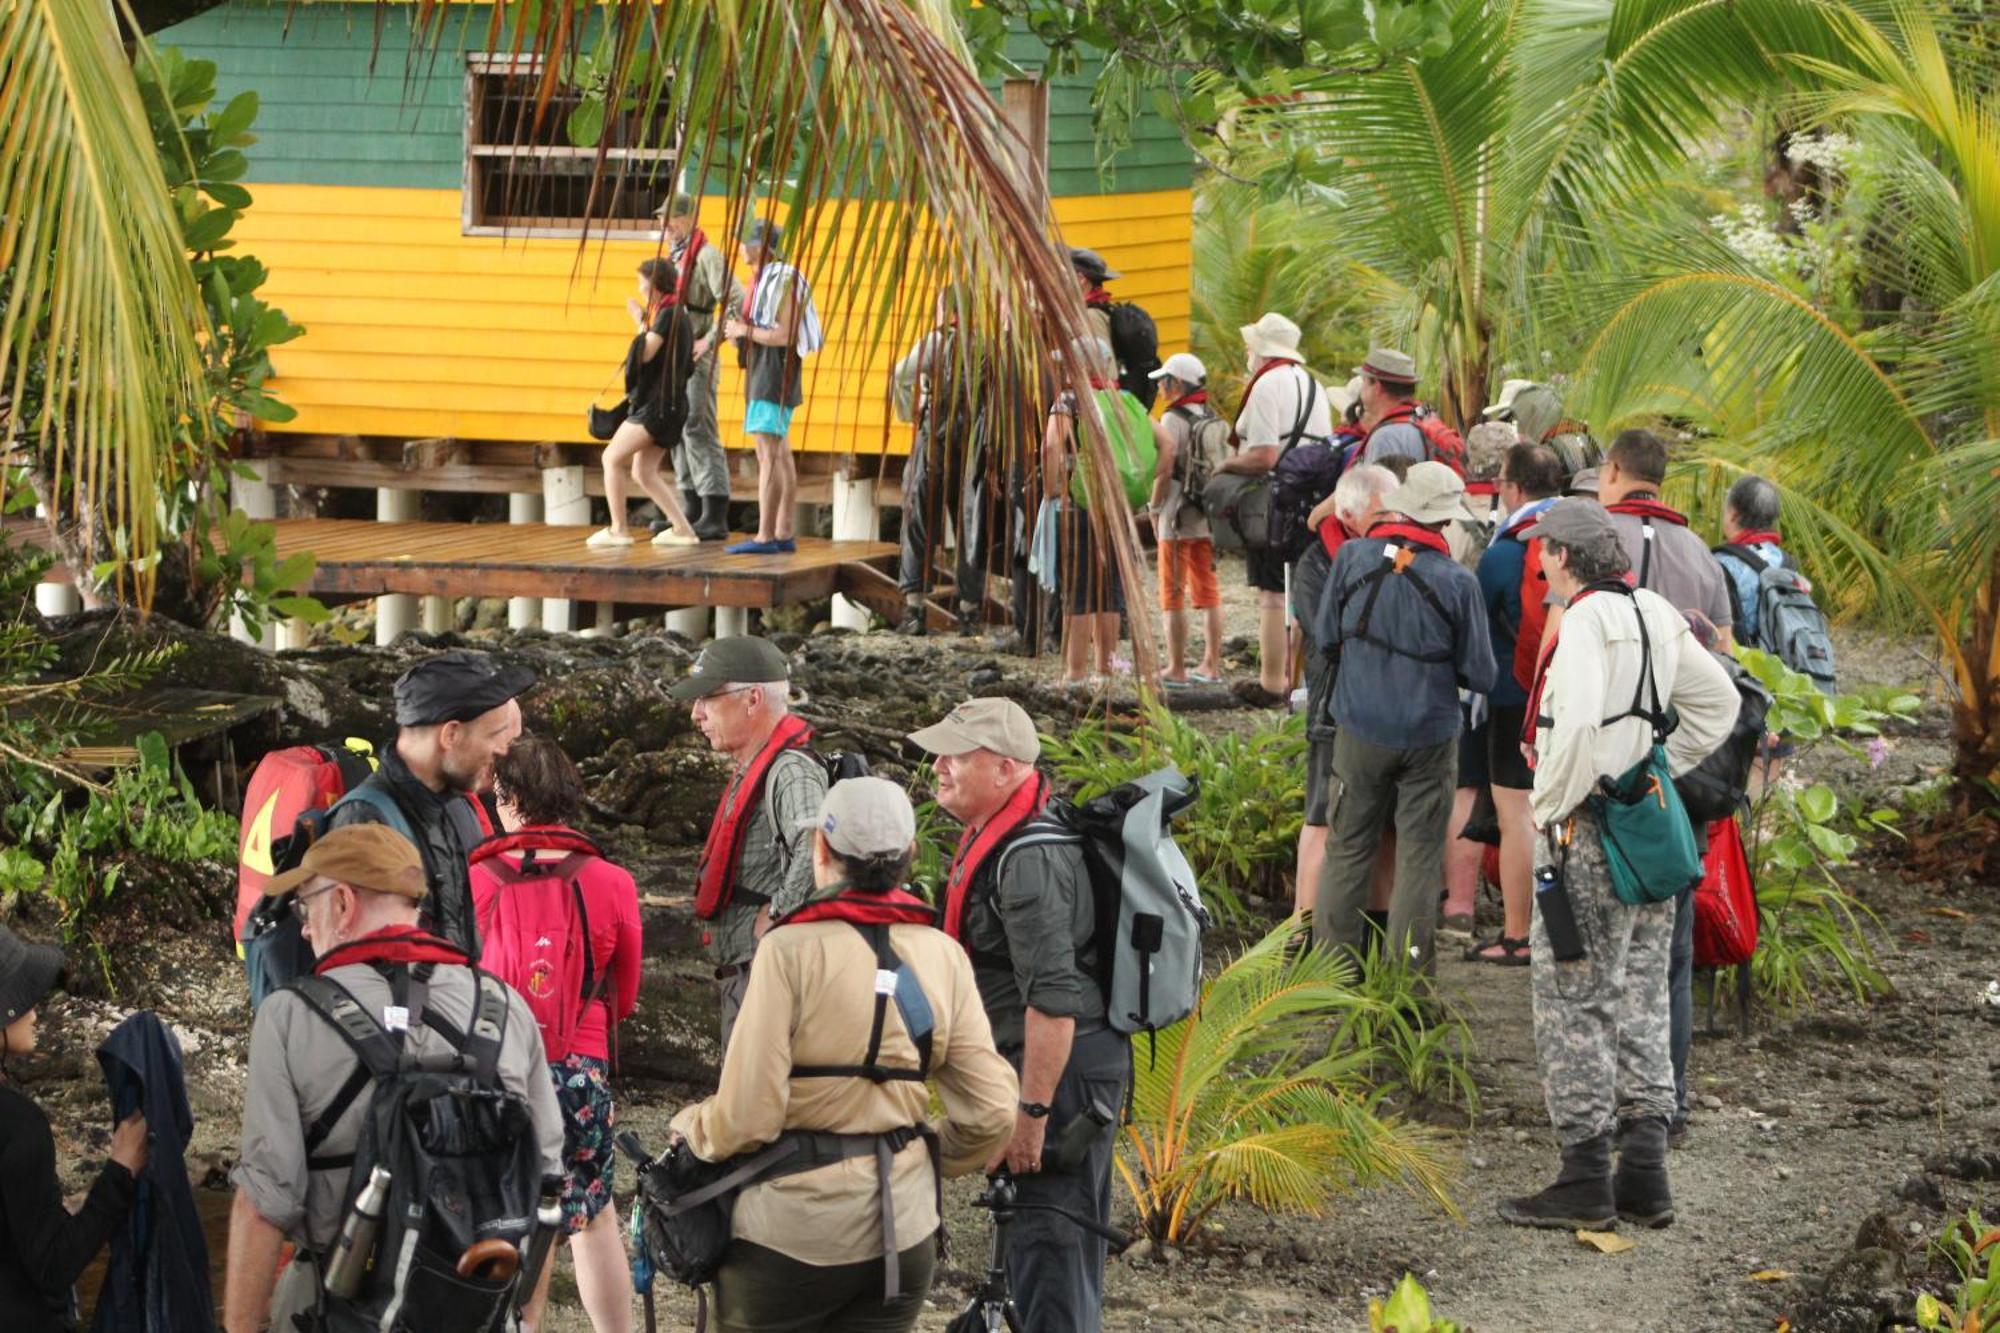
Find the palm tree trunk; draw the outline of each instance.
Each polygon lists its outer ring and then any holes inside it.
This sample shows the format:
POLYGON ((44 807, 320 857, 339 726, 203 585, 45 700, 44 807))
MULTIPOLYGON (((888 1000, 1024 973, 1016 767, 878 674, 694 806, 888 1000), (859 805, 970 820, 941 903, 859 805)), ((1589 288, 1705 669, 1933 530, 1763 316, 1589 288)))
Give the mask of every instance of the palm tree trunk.
POLYGON ((1969 809, 2000 809, 2000 551, 1995 552, 1986 582, 1975 600, 1962 653, 1967 673, 1955 711, 1955 777, 1962 800, 1969 809))

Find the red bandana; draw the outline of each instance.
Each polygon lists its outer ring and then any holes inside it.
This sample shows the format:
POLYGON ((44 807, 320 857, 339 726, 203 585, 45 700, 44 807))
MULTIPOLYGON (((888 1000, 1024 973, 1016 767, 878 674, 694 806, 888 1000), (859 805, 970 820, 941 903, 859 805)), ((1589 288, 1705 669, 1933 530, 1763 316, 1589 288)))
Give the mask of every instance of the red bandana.
POLYGON ((414 926, 390 926, 336 946, 320 956, 314 964, 314 973, 321 976, 333 968, 359 963, 384 962, 401 965, 410 965, 424 962, 464 966, 471 965, 468 955, 454 945, 414 926))
POLYGON ((1684 527, 1689 525, 1685 516, 1649 495, 1634 495, 1604 507, 1611 513, 1625 514, 1648 518, 1684 527))
POLYGON ((1732 540, 1734 545, 1753 546, 1761 544, 1780 545, 1781 541, 1779 532, 1775 530, 1746 530, 1738 533, 1732 540))
POLYGON ((1449 546, 1443 534, 1418 524, 1390 520, 1378 522, 1369 529, 1367 536, 1424 548, 1449 556, 1449 546))
POLYGON ((678 266, 677 293, 685 293, 692 279, 695 264, 701 251, 707 244, 704 232, 697 226, 691 231, 678 266))
POLYGON ((765 777, 782 751, 808 746, 813 734, 809 725, 792 714, 780 719, 769 738, 725 794, 722 805, 708 831, 698 877, 694 914, 704 920, 713 918, 731 901, 743 844, 751 818, 763 801, 765 777))
MULTIPOLYGON (((1530 688, 1522 725, 1521 743, 1533 750, 1539 721, 1540 705, 1546 682, 1546 674, 1560 640, 1560 622, 1539 656, 1530 688)), ((1609 589, 1609 585, 1601 583, 1587 586, 1576 593, 1566 605, 1572 609, 1590 596, 1609 589)), ((1629 589, 1632 577, 1629 572, 1619 580, 1629 589)))
POLYGON ((962 833, 948 874, 943 930, 963 945, 963 916, 970 889, 979 869, 990 854, 1018 828, 1041 812, 1050 794, 1047 779, 1038 772, 1014 791, 998 813, 977 831, 967 827, 962 833))
POLYGON ((922 899, 902 889, 874 892, 866 892, 849 889, 831 898, 811 903, 787 916, 778 924, 783 925, 816 921, 837 920, 859 925, 884 924, 905 924, 936 925, 936 911, 922 899))
POLYGON ((1208 396, 1205 389, 1197 389, 1176 400, 1172 405, 1173 407, 1192 406, 1208 403, 1208 396))
POLYGON ((1108 309, 1113 303, 1113 299, 1110 293, 1101 285, 1095 285, 1084 294, 1083 302, 1088 307, 1103 309, 1108 309))

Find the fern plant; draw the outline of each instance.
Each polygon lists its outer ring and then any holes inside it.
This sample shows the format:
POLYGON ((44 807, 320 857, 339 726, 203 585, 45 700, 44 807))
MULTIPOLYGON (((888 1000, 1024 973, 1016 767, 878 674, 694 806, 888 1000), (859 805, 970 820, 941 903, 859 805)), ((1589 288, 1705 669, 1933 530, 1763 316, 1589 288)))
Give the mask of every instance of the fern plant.
POLYGON ((1307 948, 1297 919, 1282 923, 1208 981, 1194 1015, 1159 1034, 1156 1046, 1137 1054, 1132 1116, 1117 1166, 1147 1234, 1162 1244, 1184 1243, 1222 1202, 1239 1199, 1267 1212, 1320 1215, 1336 1194, 1396 1183, 1455 1216, 1435 1132, 1379 1113, 1384 1089, 1370 1085, 1373 1050, 1326 1044, 1328 1026, 1379 1005, 1356 989, 1352 963, 1344 954, 1307 948))

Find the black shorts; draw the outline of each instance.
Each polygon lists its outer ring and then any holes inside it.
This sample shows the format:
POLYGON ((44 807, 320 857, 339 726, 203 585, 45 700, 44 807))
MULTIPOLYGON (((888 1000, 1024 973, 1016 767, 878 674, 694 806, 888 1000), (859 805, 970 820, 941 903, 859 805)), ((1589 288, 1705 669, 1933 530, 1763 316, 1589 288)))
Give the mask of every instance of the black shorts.
POLYGON ((1459 735, 1456 788, 1483 788, 1489 784, 1487 750, 1488 724, 1483 724, 1477 728, 1462 728, 1459 735))
POLYGON ((1246 550, 1245 555, 1248 576, 1247 581, 1251 588, 1266 592, 1281 593, 1285 591, 1288 563, 1281 551, 1267 548, 1255 550, 1246 550))
POLYGON ((1066 499, 1061 517, 1059 567, 1061 581, 1064 586, 1066 613, 1072 616, 1123 612, 1125 608, 1122 587, 1114 557, 1109 550, 1099 552, 1092 538, 1089 513, 1066 499))
POLYGON ((1525 704, 1493 706, 1487 728, 1487 749, 1486 766, 1491 786, 1515 790, 1531 790, 1533 785, 1533 774, 1522 753, 1520 743, 1526 708, 1525 704))
POLYGON ((1334 741, 1330 739, 1314 740, 1309 745, 1306 780, 1304 824, 1313 827, 1326 827, 1329 823, 1334 741))

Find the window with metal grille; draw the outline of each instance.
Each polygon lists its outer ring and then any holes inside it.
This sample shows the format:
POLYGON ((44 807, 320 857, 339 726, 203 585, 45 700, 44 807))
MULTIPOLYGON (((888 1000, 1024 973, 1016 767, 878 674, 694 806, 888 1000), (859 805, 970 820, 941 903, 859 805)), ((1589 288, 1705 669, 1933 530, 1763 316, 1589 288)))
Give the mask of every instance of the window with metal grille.
POLYGON ((579 147, 570 141, 570 117, 585 100, 583 90, 559 82, 538 108, 543 66, 539 56, 501 54, 468 55, 466 82, 466 144, 462 220, 465 234, 582 235, 651 235, 658 230, 653 211, 676 185, 680 143, 679 129, 669 121, 665 98, 648 106, 607 112, 607 148, 602 173, 597 172, 597 146, 579 147))

